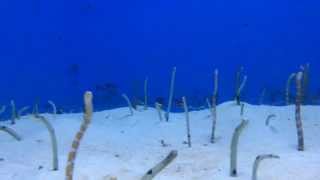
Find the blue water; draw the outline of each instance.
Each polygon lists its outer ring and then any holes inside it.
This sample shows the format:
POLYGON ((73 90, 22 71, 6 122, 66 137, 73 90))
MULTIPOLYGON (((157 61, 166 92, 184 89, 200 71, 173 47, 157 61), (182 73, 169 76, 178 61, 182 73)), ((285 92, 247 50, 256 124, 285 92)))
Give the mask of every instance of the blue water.
POLYGON ((298 71, 301 64, 310 63, 310 88, 313 95, 317 95, 319 87, 318 78, 320 38, 319 12, 320 2, 315 0, 307 1, 285 0, 281 1, 271 0, 254 1, 216 0, 211 1, 191 0, 116 1, 92 0, 19 1, 1 0, 0 5, 1 26, 0 31, 0 73, 1 77, 0 104, 8 104, 12 98, 19 107, 32 104, 39 100, 43 110, 47 107, 46 100, 53 100, 60 108, 81 110, 82 92, 89 89, 96 93, 95 103, 97 108, 111 108, 126 104, 118 94, 127 93, 130 97, 143 95, 143 83, 145 76, 149 77, 150 106, 157 97, 168 97, 169 82, 172 68, 177 66, 177 75, 175 99, 185 95, 197 106, 212 93, 213 84, 212 75, 215 68, 220 70, 220 85, 219 102, 234 99, 235 73, 240 66, 244 67, 249 79, 243 95, 243 100, 253 103, 258 103, 262 89, 266 88, 267 94, 263 103, 274 103, 281 100, 286 81, 290 73, 298 71), (109 85, 108 92, 96 89, 105 84, 109 85))

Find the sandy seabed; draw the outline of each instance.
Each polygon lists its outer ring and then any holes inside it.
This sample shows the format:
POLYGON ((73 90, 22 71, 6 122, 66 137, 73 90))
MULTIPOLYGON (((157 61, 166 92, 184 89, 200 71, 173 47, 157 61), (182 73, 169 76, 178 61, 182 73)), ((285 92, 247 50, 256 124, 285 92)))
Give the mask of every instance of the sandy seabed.
MULTIPOLYGON (((129 108, 121 108, 94 113, 92 122, 81 144, 75 167, 75 180, 107 180, 112 176, 116 176, 120 180, 139 180, 146 171, 162 160, 172 150, 178 150, 178 157, 154 179, 157 180, 246 180, 251 179, 253 163, 257 155, 266 154, 280 155, 280 159, 269 159, 262 162, 258 173, 259 180, 316 180, 320 178, 320 106, 302 106, 302 113, 306 150, 302 152, 297 151, 297 138, 295 120, 295 110, 294 106, 277 107, 273 106, 260 106, 245 104, 243 119, 249 120, 249 125, 241 135, 238 150, 238 178, 229 177, 230 147, 233 131, 241 123, 240 107, 231 102, 227 102, 218 106, 218 117, 216 130, 217 140, 215 144, 210 144, 210 137, 212 120, 208 109, 190 112, 190 116, 192 143, 192 149, 184 143, 187 139, 185 113, 171 113, 169 122, 160 122, 157 111, 152 107, 147 110, 135 111, 133 116, 129 116, 129 108), (273 113, 276 117, 271 119, 269 126, 265 125, 266 118, 273 113)), ((43 114, 54 126, 58 138, 59 171, 52 171, 52 157, 50 137, 44 125, 29 115, 18 120, 16 125, 9 125, 9 122, 0 122, 0 125, 5 125, 16 130, 23 137, 22 141, 16 141, 5 133, 0 132, 0 180, 60 180, 65 179, 64 175, 68 152, 70 150, 72 141, 82 122, 82 114, 65 114, 53 116, 52 114, 43 114)))

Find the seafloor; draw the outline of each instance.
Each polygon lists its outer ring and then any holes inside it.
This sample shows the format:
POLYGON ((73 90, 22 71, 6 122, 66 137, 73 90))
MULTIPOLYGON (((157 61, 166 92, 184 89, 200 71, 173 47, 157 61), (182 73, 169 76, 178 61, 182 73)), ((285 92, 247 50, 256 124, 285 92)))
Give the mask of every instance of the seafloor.
MULTIPOLYGON (((129 116, 128 108, 122 108, 94 113, 92 122, 81 144, 75 167, 75 180, 106 180, 115 175, 119 180, 138 180, 152 167, 160 161, 172 150, 178 150, 178 157, 154 179, 159 180, 246 180, 251 179, 253 163, 257 155, 264 154, 272 154, 279 155, 280 159, 264 160, 259 169, 258 180, 317 180, 320 176, 320 142, 319 138, 320 126, 320 106, 302 106, 302 115, 305 138, 305 151, 301 152, 297 151, 297 137, 295 121, 295 106, 288 106, 282 107, 245 105, 243 118, 240 114, 240 107, 231 102, 227 102, 218 106, 217 133, 217 140, 215 144, 210 143, 210 136, 212 120, 208 109, 206 110, 190 112, 192 148, 183 143, 187 140, 185 115, 183 113, 171 114, 170 122, 160 121, 156 110, 151 107, 147 110, 135 111, 133 116, 129 116), (240 137, 238 153, 238 178, 229 177, 230 146, 232 135, 235 128, 241 122, 242 118, 249 120, 249 124, 240 137), (265 125, 266 118, 273 113, 276 117, 271 120, 269 126, 265 125)), ((22 117, 13 127, 7 122, 0 122, 3 125, 14 128, 22 137, 22 141, 16 141, 5 133, 0 132, 0 180, 55 180, 64 179, 67 157, 73 139, 82 121, 82 114, 65 114, 53 116, 52 114, 43 114, 52 124, 56 131, 58 142, 59 165, 61 169, 52 172, 52 155, 49 134, 43 124, 34 119, 31 115, 22 117)))

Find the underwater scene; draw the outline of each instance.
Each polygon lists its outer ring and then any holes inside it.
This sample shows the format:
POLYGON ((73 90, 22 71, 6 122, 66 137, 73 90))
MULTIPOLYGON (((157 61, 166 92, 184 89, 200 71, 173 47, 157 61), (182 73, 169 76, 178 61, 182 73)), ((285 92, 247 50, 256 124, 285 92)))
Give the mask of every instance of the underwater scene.
POLYGON ((93 0, 17 1, 1 0, 0 5, 1 24, 0 33, 0 74, 1 78, 0 101, 0 180, 197 180, 320 180, 320 82, 319 78, 320 60, 320 1, 275 0, 245 1, 225 0, 175 0, 131 1, 125 0, 113 1, 93 0))

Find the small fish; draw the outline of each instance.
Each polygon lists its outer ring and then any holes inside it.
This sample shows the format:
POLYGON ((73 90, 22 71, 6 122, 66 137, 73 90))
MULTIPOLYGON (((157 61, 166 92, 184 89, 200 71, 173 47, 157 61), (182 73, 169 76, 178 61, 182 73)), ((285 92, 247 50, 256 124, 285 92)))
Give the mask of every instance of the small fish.
POLYGON ((99 84, 95 86, 95 89, 98 91, 102 91, 112 94, 117 94, 118 90, 118 88, 116 84, 114 83, 107 83, 103 84, 99 84))
POLYGON ((68 72, 69 74, 78 75, 80 71, 80 65, 78 64, 70 64, 68 67, 68 72))
POLYGON ((183 102, 181 98, 177 98, 179 99, 175 99, 174 102, 177 107, 181 107, 181 109, 184 105, 183 102))
POLYGON ((163 105, 164 105, 165 101, 165 98, 163 97, 157 97, 155 101, 160 104, 163 105))

